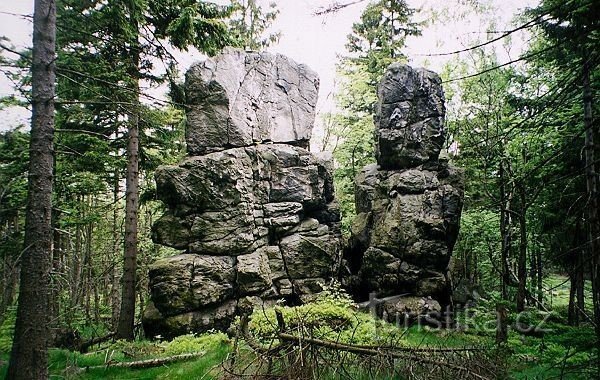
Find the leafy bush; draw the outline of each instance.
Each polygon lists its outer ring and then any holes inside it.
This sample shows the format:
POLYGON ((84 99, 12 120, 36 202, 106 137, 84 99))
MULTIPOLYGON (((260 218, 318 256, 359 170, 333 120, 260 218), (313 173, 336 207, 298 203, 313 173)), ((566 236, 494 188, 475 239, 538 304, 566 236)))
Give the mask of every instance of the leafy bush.
POLYGON ((107 352, 110 351, 115 351, 122 352, 126 358, 131 358, 138 359, 145 358, 160 354, 165 350, 157 343, 144 340, 129 341, 123 340, 118 340, 112 344, 107 348, 107 352))
POLYGON ((229 343, 229 338, 223 333, 207 333, 199 336, 191 335, 186 335, 180 336, 167 343, 164 347, 165 353, 167 355, 176 355, 204 351, 210 352, 212 351, 216 351, 229 343))
POLYGON ((366 313, 358 312, 357 308, 348 295, 340 289, 339 285, 334 285, 326 288, 318 294, 313 302, 294 307, 284 306, 277 306, 254 311, 250 318, 249 331, 263 341, 270 341, 278 328, 276 318, 275 309, 280 311, 286 324, 286 329, 293 333, 356 344, 380 344, 384 339, 388 342, 401 339, 402 331, 394 326, 377 319, 366 313))

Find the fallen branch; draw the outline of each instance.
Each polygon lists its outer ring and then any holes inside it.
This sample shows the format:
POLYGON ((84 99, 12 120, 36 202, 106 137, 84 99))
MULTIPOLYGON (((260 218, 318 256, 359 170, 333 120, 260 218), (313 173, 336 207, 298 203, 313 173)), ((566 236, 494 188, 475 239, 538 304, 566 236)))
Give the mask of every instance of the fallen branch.
MULTIPOLYGON (((77 349, 80 353, 86 353, 89 348, 97 344, 103 343, 109 340, 115 336, 117 332, 109 332, 108 334, 103 336, 94 338, 88 341, 81 343, 77 349)), ((141 324, 142 323, 138 323, 134 325, 134 329, 140 328, 141 324)))
POLYGON ((296 344, 312 344, 312 345, 335 350, 348 352, 360 355, 373 356, 384 355, 396 359, 403 359, 431 365, 449 368, 460 372, 461 373, 468 373, 472 376, 478 379, 485 380, 489 378, 480 375, 471 371, 466 367, 461 366, 445 362, 444 363, 431 359, 420 356, 410 354, 378 349, 364 348, 348 344, 312 338, 308 338, 298 337, 294 335, 285 333, 278 333, 278 339, 285 341, 292 342, 296 344))
POLYGON ((97 366, 93 366, 85 367, 86 370, 104 369, 111 368, 141 369, 155 367, 180 361, 188 360, 200 357, 206 354, 205 350, 200 352, 176 355, 168 357, 151 359, 137 361, 127 362, 109 362, 103 365, 97 366))
POLYGON ((94 345, 102 343, 111 339, 115 334, 115 332, 111 332, 106 335, 101 337, 97 337, 82 343, 77 350, 81 353, 86 353, 90 347, 94 346, 94 345))
POLYGON ((240 325, 239 329, 243 338, 250 347, 253 350, 264 355, 274 353, 280 350, 282 347, 281 345, 277 345, 268 347, 264 347, 252 337, 248 330, 248 315, 242 315, 240 319, 240 325))
MULTIPOLYGON (((239 376, 247 376, 256 378, 260 372, 260 367, 253 373, 249 375, 245 373, 256 360, 266 360, 268 364, 267 373, 259 376, 278 376, 282 373, 272 373, 273 360, 279 360, 283 366, 289 365, 288 371, 295 374, 299 378, 303 378, 299 372, 305 364, 305 360, 313 360, 314 364, 320 361, 315 357, 309 359, 303 354, 310 355, 319 352, 318 348, 335 353, 345 352, 370 360, 377 358, 387 365, 398 366, 402 370, 412 371, 414 364, 422 366, 429 376, 436 371, 449 371, 460 378, 469 379, 485 380, 496 378, 495 374, 496 368, 487 368, 485 364, 487 360, 485 356, 478 358, 471 353, 491 351, 491 348, 481 347, 459 347, 455 348, 441 347, 416 347, 361 345, 292 334, 286 331, 286 325, 282 312, 276 308, 274 313, 278 324, 269 339, 270 343, 267 347, 256 339, 248 330, 249 319, 248 315, 241 315, 238 332, 252 350, 257 354, 256 359, 245 368, 239 376), (396 365, 396 360, 401 361, 396 365), (483 360, 482 364, 477 362, 483 360)), ((327 361, 321 351, 320 358, 327 361)), ((343 371, 343 366, 341 362, 337 364, 343 371)))

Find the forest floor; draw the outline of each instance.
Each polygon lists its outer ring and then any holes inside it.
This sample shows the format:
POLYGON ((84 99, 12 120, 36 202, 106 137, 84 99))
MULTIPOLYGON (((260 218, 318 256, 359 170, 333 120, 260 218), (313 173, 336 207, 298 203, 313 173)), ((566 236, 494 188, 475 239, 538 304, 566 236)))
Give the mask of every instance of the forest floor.
MULTIPOLYGON (((198 336, 183 336, 170 341, 161 342, 142 340, 131 342, 117 341, 93 348, 92 352, 84 354, 61 349, 51 349, 50 364, 51 379, 215 379, 226 377, 223 362, 228 362, 228 358, 234 349, 234 340, 222 333, 217 332, 198 336), (200 356, 190 360, 174 362, 151 368, 137 369, 110 367, 117 363, 169 357, 195 352, 200 356)), ((532 309, 519 317, 513 314, 509 318, 513 323, 517 320, 529 325, 539 325, 545 332, 527 333, 511 330, 509 334, 506 360, 509 377, 517 379, 588 379, 593 358, 598 354, 593 329, 589 326, 574 327, 566 325, 565 316, 568 299, 569 284, 563 276, 554 275, 545 282, 545 289, 551 289, 546 296, 553 313, 541 313, 532 309)), ((462 328, 452 330, 413 326, 402 331, 398 343, 405 347, 490 347, 494 345, 495 327, 492 304, 484 300, 467 313, 457 316, 462 328)), ((4 378, 8 361, 8 353, 10 349, 10 317, 0 326, 0 378, 4 378)), ((337 313, 333 307, 325 312, 331 315, 337 313)), ((332 374, 322 378, 344 378, 332 374)), ((322 318, 321 314, 315 313, 315 318, 322 318)), ((325 310, 321 303, 317 310, 325 310)), ((356 378, 371 378, 363 375, 356 378)), ((359 316, 364 320, 368 316, 359 316)))

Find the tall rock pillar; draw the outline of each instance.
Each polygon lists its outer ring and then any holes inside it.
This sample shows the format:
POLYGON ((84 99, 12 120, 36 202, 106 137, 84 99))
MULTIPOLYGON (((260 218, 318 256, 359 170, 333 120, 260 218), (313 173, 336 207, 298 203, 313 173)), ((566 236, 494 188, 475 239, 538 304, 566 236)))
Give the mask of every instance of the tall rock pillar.
POLYGON ((439 155, 445 139, 444 119, 445 115, 444 97, 439 75, 424 69, 414 69, 404 64, 392 64, 385 73, 378 87, 378 101, 375 119, 376 163, 362 169, 355 181, 355 197, 357 216, 353 223, 350 245, 346 250, 344 259, 349 275, 344 279, 349 289, 358 299, 365 300, 373 291, 380 297, 399 295, 433 298, 443 305, 449 302, 450 291, 447 270, 453 247, 457 238, 463 198, 463 177, 461 171, 449 164, 447 157, 439 155))
POLYGON ((193 66, 186 74, 187 119, 186 134, 188 156, 180 165, 160 167, 156 172, 157 196, 167 205, 167 211, 153 226, 153 241, 179 250, 181 254, 156 261, 150 268, 149 277, 151 300, 144 317, 144 328, 148 336, 170 337, 190 332, 200 332, 214 328, 225 329, 243 304, 249 301, 287 299, 292 302, 302 301, 337 273, 340 248, 339 210, 335 204, 330 160, 307 151, 314 122, 319 81, 316 73, 284 56, 227 49, 222 54, 193 66))

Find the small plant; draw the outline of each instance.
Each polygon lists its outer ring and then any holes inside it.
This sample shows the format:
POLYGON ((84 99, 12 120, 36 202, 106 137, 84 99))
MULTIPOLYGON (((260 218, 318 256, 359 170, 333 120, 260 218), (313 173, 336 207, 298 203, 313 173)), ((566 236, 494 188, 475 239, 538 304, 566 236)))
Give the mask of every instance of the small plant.
POLYGON ((165 353, 167 355, 177 355, 187 353, 193 353, 203 351, 215 351, 220 348, 221 348, 229 343, 229 338, 223 333, 216 333, 208 333, 197 336, 191 334, 180 336, 167 343, 164 347, 165 353))
POLYGON ((0 327, 0 353, 10 353, 12 345, 13 336, 15 327, 16 317, 16 307, 12 307, 7 309, 5 313, 5 318, 0 327))

